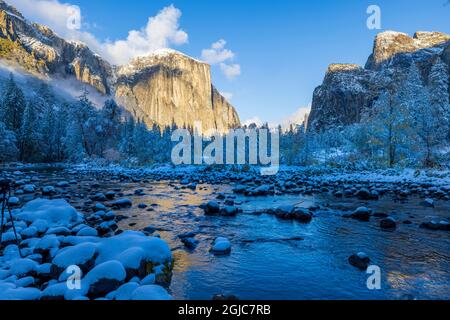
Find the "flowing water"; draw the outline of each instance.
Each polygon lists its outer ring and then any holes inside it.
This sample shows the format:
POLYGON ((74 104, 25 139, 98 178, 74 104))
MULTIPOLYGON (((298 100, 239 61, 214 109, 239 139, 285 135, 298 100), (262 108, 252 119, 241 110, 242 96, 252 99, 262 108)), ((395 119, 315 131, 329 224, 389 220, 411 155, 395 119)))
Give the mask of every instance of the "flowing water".
POLYGON ((210 299, 215 294, 232 294, 242 299, 435 299, 450 298, 450 239, 447 232, 420 229, 419 225, 427 217, 448 217, 450 203, 438 203, 436 209, 421 207, 419 199, 411 199, 406 202, 398 202, 388 199, 368 203, 347 199, 336 199, 328 195, 309 196, 237 197, 236 201, 245 212, 233 218, 219 217, 207 217, 198 206, 207 200, 216 198, 212 191, 231 192, 231 186, 212 187, 203 185, 204 190, 177 190, 165 183, 153 184, 147 196, 133 198, 134 203, 154 204, 154 212, 149 212, 133 208, 125 213, 132 218, 122 222, 121 227, 125 229, 136 222, 132 229, 140 230, 150 225, 158 229, 158 233, 168 242, 173 250, 175 261, 174 273, 170 289, 175 299, 210 299), (330 208, 316 213, 312 223, 306 224, 279 220, 275 217, 267 214, 257 215, 255 211, 291 204, 308 207, 312 204, 330 204, 330 208), (363 204, 375 210, 389 213, 400 222, 396 231, 382 231, 376 218, 369 223, 343 218, 341 213, 353 210, 363 204), (382 290, 368 290, 367 284, 368 275, 349 265, 348 256, 361 251, 367 252, 374 264, 382 269, 382 290), (232 253, 226 256, 214 256, 209 251, 212 241, 218 236, 228 237, 232 244, 232 253), (194 231, 200 244, 195 250, 186 250, 178 238, 178 234, 194 231), (407 220, 411 221, 410 226, 401 222, 407 220))
MULTIPOLYGON (((215 198, 218 191, 232 196, 231 185, 199 185, 196 191, 174 188, 180 184, 176 182, 123 183, 100 182, 99 193, 120 188, 127 198, 133 199, 133 208, 118 212, 130 218, 119 223, 122 230, 141 230, 150 225, 157 229, 156 233, 169 243, 175 260, 172 281, 169 290, 175 299, 210 299, 216 294, 234 295, 242 299, 450 299, 450 239, 448 232, 419 229, 420 223, 432 217, 449 218, 450 202, 436 202, 436 209, 420 206, 421 199, 410 198, 406 201, 399 202, 386 197, 378 201, 363 202, 353 199, 337 199, 328 194, 309 196, 287 195, 280 196, 250 197, 237 196, 235 201, 244 212, 235 217, 206 217, 198 205, 215 198), (282 221, 271 215, 254 213, 263 209, 274 208, 286 204, 301 206, 321 205, 327 208, 317 211, 311 224, 282 221), (369 290, 366 285, 369 275, 349 265, 348 256, 361 251, 366 252, 374 265, 380 266, 382 279, 382 290, 369 290), (388 232, 380 229, 379 222, 374 218, 368 223, 341 217, 343 213, 348 213, 361 206, 367 206, 375 211, 387 213, 396 218, 398 222, 397 230, 388 232), (232 243, 231 255, 215 256, 209 252, 213 240, 218 236, 227 237, 232 243), (194 250, 187 250, 177 236, 186 232, 195 232, 200 245, 194 250), (137 208, 138 203, 145 203, 155 211, 137 208), (136 189, 144 189, 145 196, 133 196, 136 189), (404 224, 408 219, 412 224, 404 224)), ((50 184, 63 179, 59 174, 47 173, 46 178, 50 184)), ((93 181, 79 181, 79 189, 93 181)))

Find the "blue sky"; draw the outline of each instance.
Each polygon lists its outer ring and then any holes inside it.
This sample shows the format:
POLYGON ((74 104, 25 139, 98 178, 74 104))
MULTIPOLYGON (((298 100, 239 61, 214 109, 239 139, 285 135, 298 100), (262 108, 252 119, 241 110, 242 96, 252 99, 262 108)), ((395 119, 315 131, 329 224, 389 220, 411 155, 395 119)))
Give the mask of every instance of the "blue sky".
MULTIPOLYGON (((241 74, 230 80, 223 74, 219 65, 213 65, 213 81, 220 91, 232 94, 231 102, 237 109, 243 121, 257 117, 264 121, 278 122, 311 103, 313 90, 321 83, 328 65, 335 62, 364 64, 371 51, 374 37, 379 31, 394 30, 413 34, 416 30, 450 32, 450 5, 444 5, 447 0, 329 0, 309 1, 287 0, 270 1, 240 0, 215 1, 209 0, 158 0, 136 1, 96 0, 66 0, 80 7, 83 19, 83 29, 101 41, 125 39, 130 31, 145 27, 150 16, 156 16, 160 10, 172 4, 183 13, 178 22, 180 27, 188 36, 189 42, 171 47, 194 57, 202 58, 202 50, 210 48, 211 44, 221 39, 226 40, 226 48, 235 53, 228 63, 240 65, 241 74), (367 7, 375 3, 381 8, 382 30, 370 30, 366 27, 367 7)), ((11 2, 26 2, 32 0, 11 0, 11 2)))

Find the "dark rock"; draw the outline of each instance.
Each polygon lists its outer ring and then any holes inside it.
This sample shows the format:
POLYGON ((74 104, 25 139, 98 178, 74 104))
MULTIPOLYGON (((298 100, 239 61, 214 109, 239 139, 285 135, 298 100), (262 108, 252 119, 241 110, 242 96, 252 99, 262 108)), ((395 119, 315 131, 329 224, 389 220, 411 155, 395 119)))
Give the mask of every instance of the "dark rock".
POLYGON ((196 248, 198 244, 198 240, 197 240, 194 238, 189 237, 187 238, 182 238, 181 241, 188 249, 192 249, 192 250, 196 248))
POLYGON ((217 294, 213 296, 212 300, 215 301, 238 301, 239 299, 239 298, 233 295, 227 295, 217 294))
POLYGON ((434 201, 435 200, 431 199, 428 198, 424 200, 421 204, 426 207, 433 208, 435 207, 434 201))
POLYGON ((370 221, 371 213, 371 212, 368 208, 364 207, 361 207, 357 209, 349 216, 353 219, 361 221, 366 222, 370 221))
POLYGON ((294 206, 288 205, 284 206, 281 206, 275 209, 275 216, 283 220, 288 220, 293 219, 293 216, 294 206))
POLYGON ((238 213, 238 208, 237 208, 233 206, 225 206, 220 210, 220 214, 221 216, 232 217, 236 216, 238 213))
POLYGON ((391 217, 389 217, 380 221, 380 227, 383 229, 396 229, 397 225, 396 221, 391 217))
POLYGON ((363 188, 365 189, 361 189, 354 195, 357 197, 361 200, 371 200, 372 198, 371 192, 367 189, 363 188))
POLYGON ((112 206, 120 209, 123 208, 130 208, 132 206, 132 202, 131 200, 126 198, 121 198, 123 199, 119 199, 112 202, 111 203, 112 206))
POLYGON ((311 212, 308 211, 310 210, 303 208, 295 208, 293 212, 294 219, 302 223, 308 223, 312 221, 313 216, 311 212))
POLYGON ((447 221, 441 221, 439 222, 433 221, 429 222, 425 222, 420 225, 420 228, 436 231, 450 231, 450 223, 447 221))
POLYGON ((204 207, 203 209, 205 213, 205 215, 218 215, 220 212, 220 207, 218 203, 214 201, 210 201, 204 205, 204 207))
POLYGON ((361 270, 367 270, 368 267, 370 263, 370 258, 365 253, 361 252, 360 253, 350 256, 348 260, 351 265, 361 270))

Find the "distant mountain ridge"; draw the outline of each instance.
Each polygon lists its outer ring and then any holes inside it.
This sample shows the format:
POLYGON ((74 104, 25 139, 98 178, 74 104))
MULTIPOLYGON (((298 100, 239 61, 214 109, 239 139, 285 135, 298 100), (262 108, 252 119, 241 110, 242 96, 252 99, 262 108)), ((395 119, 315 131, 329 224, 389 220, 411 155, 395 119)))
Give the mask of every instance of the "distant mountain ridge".
POLYGON ((82 43, 73 41, 67 41, 57 35, 49 28, 29 21, 15 8, 0 0, 0 59, 8 64, 19 67, 37 77, 48 78, 75 78, 82 83, 89 85, 105 96, 113 96, 132 114, 143 120, 149 125, 192 127, 196 121, 202 122, 204 130, 216 130, 222 132, 240 125, 239 116, 234 108, 214 87, 211 82, 210 66, 176 51, 168 49, 160 50, 149 56, 136 59, 125 66, 113 66, 82 43))
POLYGON ((398 86, 393 77, 394 73, 406 75, 411 65, 415 64, 419 70, 423 86, 427 86, 429 82, 430 72, 434 65, 442 62, 446 64, 448 78, 450 78, 450 35, 439 32, 418 32, 412 37, 402 32, 387 31, 377 35, 374 42, 373 52, 370 56, 364 68, 353 64, 334 64, 330 65, 321 86, 315 89, 308 125, 308 130, 312 132, 318 132, 341 126, 345 126, 360 122, 362 114, 371 109, 375 102, 388 87, 398 86))

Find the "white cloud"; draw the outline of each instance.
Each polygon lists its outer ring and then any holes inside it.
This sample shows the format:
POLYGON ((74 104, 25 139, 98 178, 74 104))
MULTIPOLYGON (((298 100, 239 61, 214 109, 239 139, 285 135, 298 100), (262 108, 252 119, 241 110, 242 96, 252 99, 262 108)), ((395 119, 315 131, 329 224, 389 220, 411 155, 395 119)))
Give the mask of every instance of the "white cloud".
POLYGON ((212 65, 213 65, 225 62, 225 61, 233 59, 235 55, 231 50, 225 49, 226 41, 222 39, 219 40, 211 45, 211 48, 202 50, 202 59, 206 62, 212 65))
POLYGON ((253 124, 255 124, 259 127, 261 127, 263 124, 262 120, 260 118, 256 116, 257 117, 254 117, 243 122, 243 126, 249 126, 253 124))
POLYGON ((229 92, 220 92, 220 93, 226 100, 231 101, 233 97, 233 93, 229 92))
POLYGON ((58 34, 66 39, 83 41, 95 51, 103 56, 112 63, 117 64, 123 64, 135 57, 148 54, 155 50, 168 47, 172 45, 181 45, 188 42, 188 34, 179 27, 179 20, 182 14, 180 10, 176 8, 172 5, 164 8, 155 16, 148 19, 147 25, 139 30, 130 30, 127 39, 112 41, 100 41, 92 34, 83 30, 82 15, 79 7, 71 5, 70 3, 62 3, 57 0, 9 0, 9 3, 17 8, 26 18, 48 26, 58 34))
POLYGON ((8 0, 7 2, 18 9, 27 19, 46 25, 62 36, 66 36, 73 33, 73 26, 80 27, 81 17, 81 12, 79 7, 68 3, 61 3, 56 0, 8 0), (68 28, 68 27, 72 22, 72 26, 68 28))
POLYGON ((224 75, 230 80, 231 80, 240 75, 241 73, 241 68, 239 64, 231 64, 229 65, 221 62, 220 67, 224 75))
POLYGON ((220 39, 220 40, 212 44, 210 48, 202 50, 202 59, 206 62, 212 65, 216 65, 219 64, 222 72, 227 78, 231 80, 241 74, 241 68, 239 64, 229 63, 234 60, 235 56, 234 52, 230 50, 225 48, 227 43, 224 39, 220 39))
POLYGON ((155 17, 150 17, 146 26, 139 31, 135 30, 130 31, 126 40, 121 40, 110 43, 106 43, 106 52, 109 56, 110 60, 123 64, 135 57, 145 55, 159 49, 168 47, 171 45, 181 45, 188 42, 188 34, 179 28, 179 20, 182 14, 180 10, 172 5, 161 10, 155 17))
MULTIPOLYGON (((302 107, 298 109, 295 113, 287 117, 272 122, 268 122, 268 126, 272 129, 277 129, 280 125, 283 130, 289 129, 290 125, 299 125, 303 124, 307 116, 310 112, 311 106, 306 107, 302 107)), ((256 116, 243 122, 243 125, 247 125, 254 124, 261 126, 267 122, 262 120, 260 117, 256 116)))
POLYGON ((305 121, 307 114, 308 116, 311 110, 311 106, 307 106, 309 107, 302 107, 298 109, 295 113, 279 121, 279 123, 283 128, 288 129, 291 124, 294 125, 301 125, 305 121))

